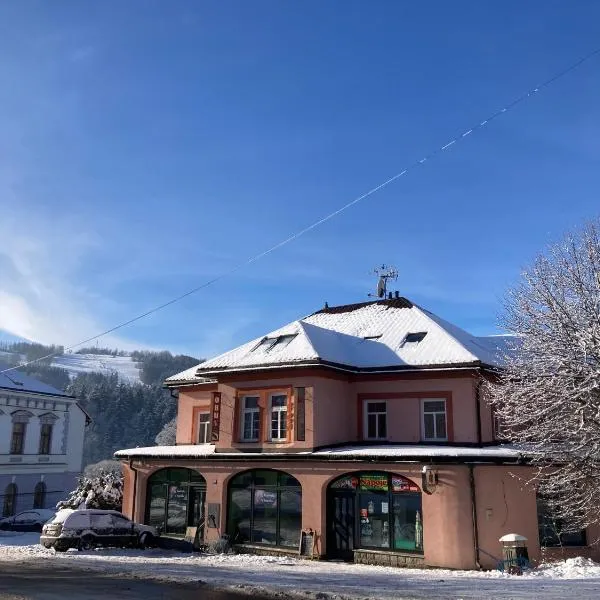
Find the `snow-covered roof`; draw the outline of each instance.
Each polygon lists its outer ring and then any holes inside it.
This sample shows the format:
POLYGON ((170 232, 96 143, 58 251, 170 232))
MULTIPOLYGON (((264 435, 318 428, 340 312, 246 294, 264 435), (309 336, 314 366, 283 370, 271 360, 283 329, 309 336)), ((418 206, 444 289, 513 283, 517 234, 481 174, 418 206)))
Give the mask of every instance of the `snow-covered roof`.
POLYGON ((48 394, 58 396, 69 396, 61 391, 21 372, 17 370, 11 370, 5 373, 1 373, 6 369, 10 369, 10 365, 0 362, 0 389, 7 389, 16 391, 37 393, 38 394, 48 394))
POLYGON ((523 456, 524 452, 514 445, 487 446, 483 447, 418 444, 358 446, 346 446, 298 452, 258 452, 254 453, 230 452, 216 452, 214 444, 199 444, 195 445, 160 446, 125 449, 115 452, 115 458, 143 457, 150 458, 203 458, 222 459, 258 457, 262 460, 294 460, 311 458, 324 460, 365 459, 391 459, 411 461, 422 459, 439 459, 506 460, 514 461, 523 456))
POLYGON ((320 364, 353 370, 366 370, 441 367, 447 368, 471 365, 503 366, 502 354, 506 349, 509 336, 476 337, 402 297, 391 299, 344 306, 326 308, 262 336, 188 370, 167 379, 167 384, 184 381, 195 381, 221 372, 320 364))

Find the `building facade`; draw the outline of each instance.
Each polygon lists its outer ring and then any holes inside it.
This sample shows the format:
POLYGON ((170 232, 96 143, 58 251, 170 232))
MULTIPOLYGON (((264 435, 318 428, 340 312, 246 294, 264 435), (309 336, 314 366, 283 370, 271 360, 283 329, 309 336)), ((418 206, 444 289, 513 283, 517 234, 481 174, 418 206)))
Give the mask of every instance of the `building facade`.
POLYGON ((567 539, 543 511, 528 480, 531 471, 519 450, 498 442, 493 413, 482 394, 481 381, 501 366, 500 351, 507 338, 477 338, 403 298, 397 297, 380 301, 327 308, 168 379, 166 385, 178 391, 177 446, 127 449, 115 453, 122 462, 125 478, 124 512, 137 520, 160 527, 164 535, 184 536, 197 528, 198 538, 211 542, 226 533, 234 544, 248 551, 307 553, 300 539, 311 540, 309 555, 381 564, 462 568, 494 568, 501 556, 499 538, 510 531, 526 536, 532 560, 557 553, 550 546, 563 543, 561 551, 590 554, 597 532, 589 531, 567 539))
MULTIPOLYGON (((88 418, 75 399, 56 389, 19 372, 14 370, 0 373, 0 506, 4 517, 33 508, 52 508, 74 488, 81 468, 84 431, 88 418)), ((0 362, 0 371, 10 368, 0 362)))

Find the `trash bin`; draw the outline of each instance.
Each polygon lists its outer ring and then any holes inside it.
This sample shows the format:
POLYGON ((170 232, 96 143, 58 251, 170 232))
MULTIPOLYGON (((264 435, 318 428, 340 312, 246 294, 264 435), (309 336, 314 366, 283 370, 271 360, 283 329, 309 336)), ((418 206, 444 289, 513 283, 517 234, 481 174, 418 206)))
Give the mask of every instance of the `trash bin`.
POLYGON ((529 568, 529 560, 526 542, 527 538, 519 534, 512 533, 502 536, 499 540, 502 545, 502 560, 499 566, 500 570, 512 574, 522 575, 524 569, 529 568))

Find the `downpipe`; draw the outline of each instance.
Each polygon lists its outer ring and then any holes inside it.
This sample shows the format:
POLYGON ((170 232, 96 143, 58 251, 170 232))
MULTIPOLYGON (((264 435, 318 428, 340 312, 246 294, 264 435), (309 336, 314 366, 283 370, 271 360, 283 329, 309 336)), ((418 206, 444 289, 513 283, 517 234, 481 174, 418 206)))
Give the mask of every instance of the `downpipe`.
POLYGON ((477 515, 476 496, 474 469, 474 465, 468 465, 469 471, 470 489, 471 497, 472 515, 473 537, 475 564, 478 570, 482 569, 480 562, 479 542, 478 523, 477 515))

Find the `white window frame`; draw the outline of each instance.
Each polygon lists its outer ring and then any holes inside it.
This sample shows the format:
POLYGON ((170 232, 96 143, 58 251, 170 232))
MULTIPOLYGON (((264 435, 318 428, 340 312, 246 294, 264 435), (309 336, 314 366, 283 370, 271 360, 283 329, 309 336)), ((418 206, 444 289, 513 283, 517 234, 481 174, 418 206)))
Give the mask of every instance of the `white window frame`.
POLYGON ((287 442, 288 430, 287 424, 288 418, 288 412, 289 398, 287 393, 271 393, 269 396, 269 427, 270 441, 275 442, 287 442), (278 428, 279 433, 281 433, 282 423, 284 423, 285 431, 285 436, 281 437, 273 437, 273 418, 274 414, 277 414, 278 428), (273 406, 273 397, 285 397, 286 401, 285 406, 273 406))
MULTIPOLYGON (((446 398, 421 398, 421 416, 422 438, 423 441, 439 442, 448 441, 448 407, 446 398), (430 438, 426 437, 425 419, 425 402, 444 402, 444 413, 446 434, 445 437, 435 437, 437 433, 437 425, 435 415, 433 420, 434 436, 430 438)), ((427 411, 427 414, 437 415, 438 414, 443 414, 439 411, 427 411)))
MULTIPOLYGON (((387 400, 377 399, 365 399, 363 402, 363 438, 366 440, 387 440, 389 433, 388 405, 387 400), (386 432, 386 436, 369 437, 368 432, 368 418, 369 414, 385 414, 386 432), (385 404, 385 412, 369 413, 368 407, 370 403, 385 404)), ((379 419, 377 419, 376 428, 378 435, 379 433, 379 419)))
POLYGON ((197 444, 206 444, 210 443, 211 439, 211 415, 209 411, 203 411, 198 413, 198 429, 197 444), (208 415, 208 421, 202 421, 200 417, 208 415), (202 436, 201 431, 203 434, 202 436))
MULTIPOLYGON (((260 401, 260 395, 246 395, 241 397, 241 409, 240 432, 240 440, 244 442, 255 442, 259 441, 260 425, 260 408, 258 404, 260 401), (246 414, 258 414, 258 421, 254 437, 245 437, 245 422, 246 414), (257 398, 257 407, 255 408, 246 408, 246 400, 251 398, 257 398)), ((251 423, 254 423, 254 417, 251 417, 251 423)))

